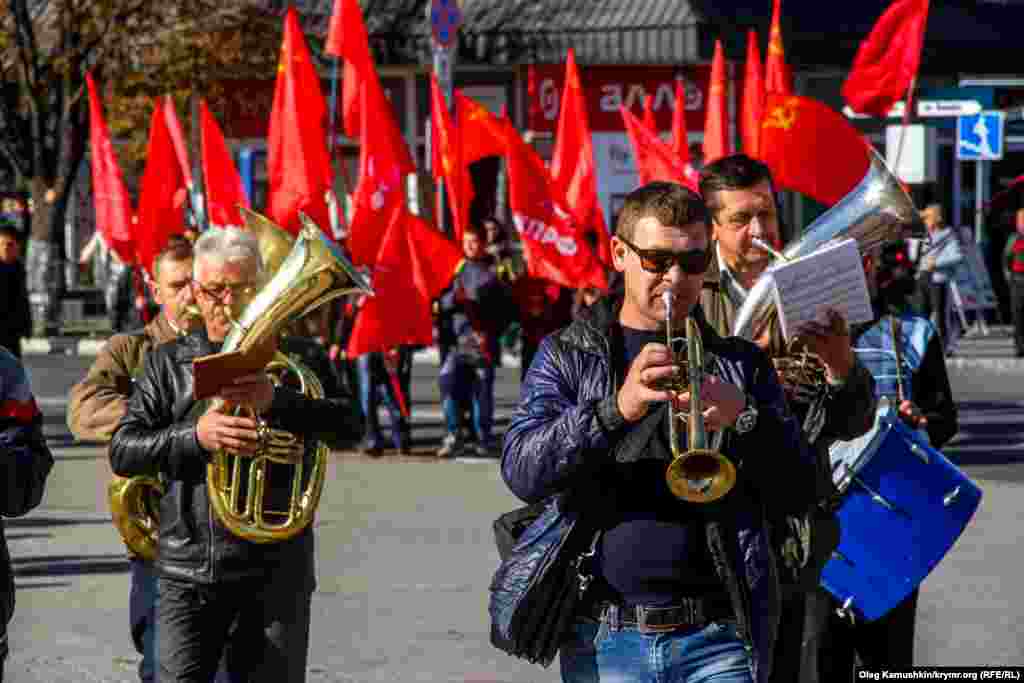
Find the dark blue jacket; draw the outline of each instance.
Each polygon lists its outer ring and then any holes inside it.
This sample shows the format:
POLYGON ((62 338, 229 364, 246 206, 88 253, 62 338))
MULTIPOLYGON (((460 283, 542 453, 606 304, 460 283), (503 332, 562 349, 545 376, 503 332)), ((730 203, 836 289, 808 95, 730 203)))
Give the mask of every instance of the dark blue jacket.
MULTIPOLYGON (((797 421, 790 414, 769 357, 752 343, 738 338, 722 338, 709 327, 699 307, 693 311, 701 330, 706 354, 714 358, 715 374, 738 385, 754 398, 759 414, 756 428, 743 436, 729 431, 721 449, 738 466, 736 489, 719 503, 706 528, 709 548, 717 571, 731 596, 740 634, 751 649, 755 682, 767 681, 778 627, 780 596, 775 557, 769 542, 766 519, 769 508, 776 512, 805 510, 813 499, 814 463, 797 421)), ((568 327, 545 338, 522 385, 519 407, 506 434, 501 465, 504 481, 519 498, 532 503, 562 492, 589 489, 596 513, 609 514, 618 480, 605 476, 613 462, 633 457, 619 446, 647 451, 647 444, 633 439, 622 441, 631 430, 618 409, 616 395, 626 370, 614 366, 613 346, 619 334, 618 316, 622 299, 598 301, 568 327)), ((511 579, 493 587, 499 604, 514 604, 523 584, 511 579)))
POLYGON ((43 494, 45 481, 53 465, 53 458, 42 433, 42 418, 31 392, 28 376, 20 362, 5 349, 0 348, 0 664, 8 652, 6 627, 13 614, 15 595, 12 569, 4 534, 3 517, 14 517, 24 515, 39 504, 43 494))

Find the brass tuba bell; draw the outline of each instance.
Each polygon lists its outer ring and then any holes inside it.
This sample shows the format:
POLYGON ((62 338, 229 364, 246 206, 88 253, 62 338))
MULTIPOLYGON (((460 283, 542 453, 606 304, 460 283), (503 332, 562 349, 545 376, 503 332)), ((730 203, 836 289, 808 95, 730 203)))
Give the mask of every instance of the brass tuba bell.
MULTIPOLYGON (((212 455, 207 474, 207 486, 211 507, 226 528, 237 536, 256 543, 279 542, 298 535, 311 522, 321 495, 329 450, 325 443, 315 443, 311 457, 302 439, 282 430, 273 429, 259 419, 260 448, 252 455, 235 455, 219 450, 212 455), (286 473, 289 481, 287 500, 279 500, 274 497, 282 488, 272 489, 269 484, 286 473)), ((269 353, 267 371, 278 385, 289 372, 297 381, 299 390, 313 398, 322 398, 325 392, 314 373, 276 349, 278 335, 285 326, 331 300, 356 292, 372 294, 370 286, 355 270, 338 246, 330 242, 307 216, 300 214, 303 228, 269 281, 245 308, 225 340, 221 352, 269 353)), ((257 225, 262 255, 271 247, 278 249, 289 235, 269 221, 255 221, 248 215, 247 225, 257 225)), ((235 412, 247 410, 239 406, 235 412)))
MULTIPOLYGON (((669 401, 669 438, 673 459, 666 472, 666 482, 671 492, 678 498, 695 503, 711 503, 726 495, 736 483, 736 468, 724 455, 708 446, 700 395, 705 370, 703 348, 699 327, 693 317, 688 315, 685 320, 687 352, 685 367, 687 373, 690 396, 689 412, 686 416, 688 427, 688 449, 681 454, 676 420, 683 417, 676 414, 673 401, 669 401)), ((673 321, 672 308, 673 298, 671 292, 666 291, 661 295, 666 308, 666 341, 671 350, 673 321)))

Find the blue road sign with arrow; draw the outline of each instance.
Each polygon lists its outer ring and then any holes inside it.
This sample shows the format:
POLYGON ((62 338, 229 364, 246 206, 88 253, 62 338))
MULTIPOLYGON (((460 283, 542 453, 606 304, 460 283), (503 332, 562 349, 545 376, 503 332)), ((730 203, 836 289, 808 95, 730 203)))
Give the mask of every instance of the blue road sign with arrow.
POLYGON ((998 111, 984 111, 977 114, 958 117, 957 126, 957 159, 963 161, 998 160, 1002 159, 1004 150, 1005 113, 998 111))

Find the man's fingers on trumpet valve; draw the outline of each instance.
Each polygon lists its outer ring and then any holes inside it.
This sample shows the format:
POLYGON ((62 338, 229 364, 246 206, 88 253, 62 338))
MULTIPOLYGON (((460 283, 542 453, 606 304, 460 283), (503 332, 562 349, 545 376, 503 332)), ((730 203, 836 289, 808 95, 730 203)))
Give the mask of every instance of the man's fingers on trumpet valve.
POLYGON ((916 405, 910 401, 905 400, 900 403, 898 411, 902 420, 911 428, 918 429, 926 427, 928 423, 927 419, 916 405))
POLYGON ((671 392, 662 388, 668 379, 679 374, 681 368, 674 364, 674 359, 667 346, 661 344, 651 343, 646 345, 632 362, 624 382, 617 395, 617 402, 620 411, 627 421, 636 421, 646 415, 651 403, 669 400, 671 392))
MULTIPOLYGON (((702 383, 700 397, 705 426, 708 431, 716 431, 733 425, 739 415, 744 409, 746 405, 746 394, 732 383, 724 381, 714 375, 708 375, 702 383)), ((688 411, 692 392, 686 391, 675 396, 674 404, 677 411, 688 411)))

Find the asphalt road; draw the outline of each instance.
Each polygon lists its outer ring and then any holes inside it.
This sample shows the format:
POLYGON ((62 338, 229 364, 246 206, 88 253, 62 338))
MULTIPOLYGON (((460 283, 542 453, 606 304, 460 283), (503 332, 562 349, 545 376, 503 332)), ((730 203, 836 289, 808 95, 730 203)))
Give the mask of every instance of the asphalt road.
MULTIPOLYGON (((336 451, 331 462, 316 525, 319 587, 315 596, 308 681, 436 681, 534 683, 557 680, 557 666, 547 671, 502 655, 488 644, 487 586, 498 560, 490 531, 493 518, 518 504, 502 484, 494 460, 470 459, 442 462, 430 457, 368 459, 336 451)), ((19 603, 11 631, 10 683, 106 681, 134 681, 137 658, 127 633, 128 574, 122 546, 109 520, 105 496, 109 468, 103 448, 74 444, 63 423, 67 392, 92 359, 60 356, 29 356, 27 360, 57 460, 42 506, 26 518, 8 521, 8 537, 15 564, 19 603)), ((953 550, 923 584, 918 619, 917 662, 935 665, 1024 665, 1024 606, 1016 572, 1024 559, 1018 536, 1024 452, 1024 374, 1016 370, 967 368, 950 370, 961 411, 961 432, 946 453, 985 489, 981 508, 953 550)), ((434 367, 416 366, 413 385, 414 437, 417 453, 428 454, 440 441, 441 425, 434 367)), ((517 399, 518 368, 501 370, 496 391, 500 426, 517 399)))

